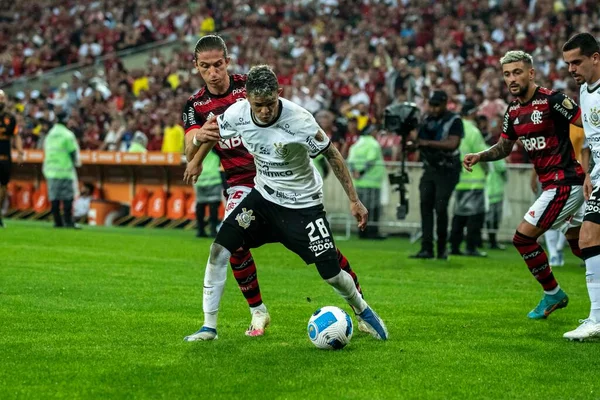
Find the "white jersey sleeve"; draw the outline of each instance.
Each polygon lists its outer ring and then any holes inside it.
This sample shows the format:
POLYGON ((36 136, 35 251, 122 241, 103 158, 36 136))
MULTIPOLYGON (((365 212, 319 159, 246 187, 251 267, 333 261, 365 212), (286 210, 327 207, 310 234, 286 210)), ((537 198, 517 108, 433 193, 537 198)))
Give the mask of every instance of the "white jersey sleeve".
POLYGON ((306 113, 302 126, 298 130, 302 136, 303 141, 303 145, 308 151, 308 153, 311 158, 315 158, 329 148, 331 143, 327 135, 321 129, 313 116, 307 112, 306 113))
POLYGON ((245 108, 243 103, 247 104, 248 101, 238 102, 230 107, 222 114, 217 117, 217 120, 220 132, 221 139, 229 139, 239 135, 238 128, 236 127, 240 125, 233 122, 236 118, 236 115, 241 114, 245 108))

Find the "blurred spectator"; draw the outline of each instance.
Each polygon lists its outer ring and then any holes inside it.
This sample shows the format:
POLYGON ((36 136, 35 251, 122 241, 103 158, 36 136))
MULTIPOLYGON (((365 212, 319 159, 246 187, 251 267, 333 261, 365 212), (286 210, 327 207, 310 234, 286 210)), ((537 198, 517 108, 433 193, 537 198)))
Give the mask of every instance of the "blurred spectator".
POLYGON ((364 231, 359 231, 359 237, 362 239, 380 239, 384 238, 379 233, 378 223, 381 212, 381 188, 382 182, 386 175, 386 170, 384 164, 381 147, 375 137, 377 130, 371 127, 362 132, 361 137, 349 148, 348 165, 349 169, 352 174, 354 184, 361 199, 369 212, 369 223, 367 227, 364 231))
MULTIPOLYGON (((62 2, 43 0, 36 2, 10 2, 4 7, 0 21, 0 84, 28 75, 37 75, 53 67, 81 61, 84 65, 99 63, 104 69, 90 73, 78 70, 67 88, 68 102, 61 86, 56 90, 46 86, 37 91, 23 90, 12 106, 20 113, 23 140, 29 148, 41 145, 53 118, 52 110, 55 103, 70 110, 73 130, 83 148, 95 148, 104 144, 115 119, 127 124, 118 148, 126 150, 137 129, 149 137, 148 150, 161 141, 152 126, 165 125, 165 114, 177 115, 188 94, 203 84, 193 69, 188 44, 205 32, 220 32, 230 44, 230 72, 246 72, 252 64, 267 63, 275 66, 285 96, 298 102, 315 113, 329 109, 337 119, 351 118, 349 112, 358 112, 358 132, 370 124, 381 124, 384 107, 392 101, 414 101, 425 109, 431 91, 442 89, 448 93, 448 109, 458 109, 466 97, 472 98, 489 119, 491 133, 495 135, 500 129, 499 119, 509 98, 505 88, 499 86, 498 67, 499 55, 510 49, 522 47, 534 52, 538 82, 553 88, 567 88, 572 83, 561 57, 560 46, 576 30, 597 32, 600 4, 593 0, 559 1, 556 8, 546 1, 515 0, 482 2, 467 0, 436 2, 416 0, 390 1, 314 1, 288 2, 281 0, 187 2, 183 0, 171 0, 161 3, 132 0, 62 2), (179 39, 183 46, 168 57, 153 50, 145 67, 128 70, 114 52, 166 39, 179 39), (97 130, 88 126, 88 122, 95 123, 97 130)), ((528 161, 517 152, 511 161, 528 161)))
POLYGON ((162 152, 166 152, 183 153, 184 147, 184 142, 185 132, 182 126, 177 124, 175 115, 179 116, 179 113, 175 114, 172 113, 167 116, 167 124, 164 129, 162 148, 162 152))
POLYGON ((137 131, 134 135, 130 146, 128 150, 128 152, 133 153, 147 152, 147 149, 148 139, 145 134, 139 131, 137 131))

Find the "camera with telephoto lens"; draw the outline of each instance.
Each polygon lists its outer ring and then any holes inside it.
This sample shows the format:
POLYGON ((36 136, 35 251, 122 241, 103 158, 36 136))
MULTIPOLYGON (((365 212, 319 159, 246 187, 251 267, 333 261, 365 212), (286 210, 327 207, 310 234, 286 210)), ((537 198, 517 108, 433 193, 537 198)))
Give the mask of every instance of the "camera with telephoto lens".
POLYGON ((401 220, 405 219, 409 211, 408 191, 405 185, 409 183, 409 178, 405 166, 408 151, 407 146, 407 139, 410 135, 411 131, 418 127, 420 119, 420 111, 416 104, 411 102, 404 102, 390 105, 385 109, 384 116, 384 127, 388 132, 392 132, 401 137, 402 158, 399 173, 393 173, 389 175, 389 180, 392 185, 398 185, 396 190, 399 191, 400 197, 396 212, 397 219, 401 220))

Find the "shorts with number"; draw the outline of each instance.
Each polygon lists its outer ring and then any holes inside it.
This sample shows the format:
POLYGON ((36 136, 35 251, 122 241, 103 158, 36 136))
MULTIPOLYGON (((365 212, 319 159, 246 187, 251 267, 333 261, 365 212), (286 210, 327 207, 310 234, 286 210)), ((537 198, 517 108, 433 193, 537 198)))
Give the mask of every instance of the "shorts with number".
POLYGON ((227 189, 226 192, 227 197, 224 214, 224 221, 229 216, 248 194, 252 191, 252 187, 240 186, 234 186, 227 189))
POLYGON ((571 227, 580 226, 583 220, 584 213, 583 202, 584 204, 583 190, 582 186, 559 186, 555 188, 544 190, 525 215, 524 219, 529 223, 544 230, 553 229, 565 232, 571 227))
POLYGON ((293 209, 280 206, 263 198, 258 191, 252 189, 230 213, 224 221, 224 226, 219 232, 215 241, 230 250, 237 246, 243 246, 249 248, 255 248, 267 243, 280 243, 290 250, 298 255, 308 264, 338 258, 333 237, 323 205, 314 206, 298 209, 293 209), (237 235, 237 237, 226 237, 229 235, 237 235), (233 229, 222 229, 226 227, 233 229))
POLYGON ((584 221, 588 221, 596 224, 600 224, 600 184, 597 184, 594 188, 590 196, 588 201, 586 202, 585 209, 584 221))

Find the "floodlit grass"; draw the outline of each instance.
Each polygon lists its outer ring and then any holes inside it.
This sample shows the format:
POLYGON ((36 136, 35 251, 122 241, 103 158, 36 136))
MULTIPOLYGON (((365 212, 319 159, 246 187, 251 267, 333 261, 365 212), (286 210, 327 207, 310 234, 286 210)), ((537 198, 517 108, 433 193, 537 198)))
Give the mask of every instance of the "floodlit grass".
POLYGON ((280 245, 268 245, 254 251, 263 296, 273 319, 265 337, 250 338, 243 336, 251 316, 230 272, 218 324, 219 339, 213 342, 185 343, 181 339, 200 327, 203 272, 210 241, 195 239, 192 232, 114 228, 108 229, 54 230, 48 224, 7 221, 8 228, 0 231, 0 398, 218 398, 269 399, 490 398, 587 399, 600 397, 599 361, 600 343, 572 343, 564 341, 561 334, 574 328, 590 309, 583 270, 572 256, 555 274, 570 297, 570 305, 544 321, 528 321, 525 314, 539 302, 541 291, 514 249, 492 253, 488 259, 452 258, 449 262, 409 260, 407 256, 418 249, 401 238, 380 242, 337 242, 359 276, 367 300, 385 321, 391 334, 389 342, 379 342, 357 331, 348 347, 339 352, 316 350, 307 338, 306 325, 311 313, 322 305, 336 305, 351 311, 314 270, 280 245))

